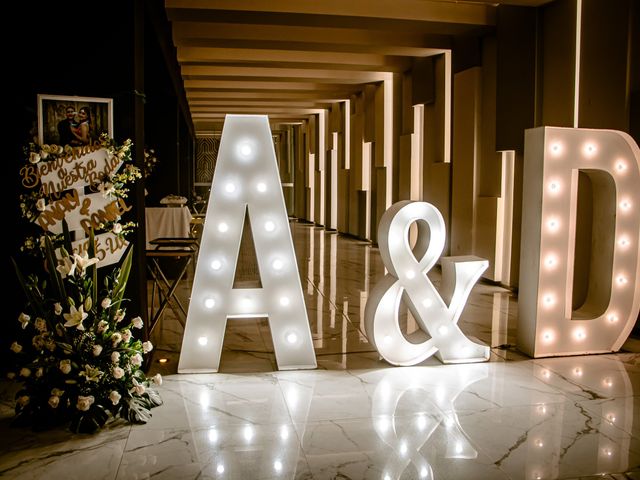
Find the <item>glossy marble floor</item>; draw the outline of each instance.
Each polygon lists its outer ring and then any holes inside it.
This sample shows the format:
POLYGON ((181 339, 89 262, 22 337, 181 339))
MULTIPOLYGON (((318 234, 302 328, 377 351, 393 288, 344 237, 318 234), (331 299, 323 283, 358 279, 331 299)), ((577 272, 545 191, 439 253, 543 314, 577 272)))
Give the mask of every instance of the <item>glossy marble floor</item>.
MULTIPOLYGON (((318 363, 318 370, 277 372, 267 321, 229 321, 220 373, 207 375, 179 375, 175 373, 183 328, 169 309, 154 336, 153 372, 163 372, 165 382, 160 388, 165 404, 156 410, 149 424, 132 426, 116 422, 97 435, 87 436, 58 431, 41 434, 9 428, 11 385, 2 384, 0 415, 0 477, 27 479, 149 479, 465 479, 640 478, 640 389, 640 356, 631 341, 620 354, 531 360, 513 349, 518 302, 507 290, 484 284, 476 285, 459 323, 464 332, 492 346, 490 361, 482 364, 443 365, 433 358, 416 367, 394 368, 380 360, 363 334, 362 315, 369 288, 384 274, 378 251, 369 245, 302 223, 291 223, 318 363)), ((185 302, 191 288, 188 280, 181 283, 180 295, 185 302)), ((415 324, 410 317, 403 321, 405 330, 413 331, 415 324)), ((438 284, 438 272, 430 272, 430 278, 438 284)))

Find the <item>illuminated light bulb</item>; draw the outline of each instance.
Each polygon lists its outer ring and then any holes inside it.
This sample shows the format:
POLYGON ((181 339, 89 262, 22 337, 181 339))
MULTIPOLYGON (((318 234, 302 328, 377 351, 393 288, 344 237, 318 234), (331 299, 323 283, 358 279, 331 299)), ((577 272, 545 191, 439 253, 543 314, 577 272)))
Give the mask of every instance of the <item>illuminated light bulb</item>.
POLYGON ((275 223, 272 221, 268 221, 264 223, 264 228, 267 232, 271 232, 275 230, 275 223))
POLYGON ((597 153, 597 148, 595 144, 591 143, 587 143, 583 148, 583 151, 584 155, 589 157, 595 155, 596 151, 597 153))
POLYGON ((574 370, 574 375, 578 376, 582 376, 582 372, 583 373, 581 368, 577 367, 574 370))
POLYGON ((288 439, 289 435, 289 432, 287 426, 283 425, 280 430, 280 437, 283 441, 288 439))
POLYGON ((221 268, 222 264, 220 261, 221 260, 213 260, 210 265, 212 269, 217 271, 218 270, 221 268))
POLYGON ((218 225, 218 231, 222 233, 223 233, 227 232, 229 228, 227 223, 226 223, 223 222, 218 225))
POLYGON ((218 464, 216 468, 217 473, 221 474, 224 473, 225 469, 224 465, 222 464, 218 464))
POLYGON ((215 428, 211 428, 208 432, 208 438, 210 443, 216 443, 219 437, 218 434, 217 430, 215 428))
POLYGON ((551 143, 550 150, 553 155, 560 155, 558 154, 562 153, 562 144, 558 142, 551 143))
POLYGON ((420 471, 420 477, 422 478, 426 478, 428 474, 427 468, 423 467, 422 468, 420 471))
POLYGON ((286 306, 290 305, 290 300, 288 297, 284 296, 280 298, 279 302, 281 306, 286 306))
POLYGON ((457 442, 455 448, 455 450, 457 454, 461 454, 463 451, 463 446, 461 442, 457 442))
POLYGON ((606 377, 608 378, 603 379, 603 385, 607 387, 612 387, 613 383, 611 379, 612 378, 606 377))
POLYGON ((629 246, 630 242, 628 238, 626 237, 622 237, 618 242, 619 245, 624 248, 625 247, 629 246))
POLYGON ((400 447, 400 452, 402 456, 406 455, 408 448, 405 442, 402 442, 401 446, 400 447))
POLYGON ((545 306, 550 307, 554 305, 555 303, 555 298, 552 294, 548 294, 543 296, 543 302, 545 306))
POLYGON ((206 346, 208 342, 208 338, 206 336, 202 336, 198 338, 198 343, 202 346, 206 346))
POLYGON ((631 202, 628 200, 622 200, 619 205, 622 210, 629 210, 631 207, 631 202))
POLYGON ((575 338, 580 341, 585 339, 586 337, 586 332, 582 329, 576 329, 574 333, 575 338))
POLYGON ((443 325, 441 325, 438 329, 438 333, 441 335, 445 335, 448 333, 448 329, 447 326, 443 325))
POLYGON ((246 441, 251 441, 254 435, 254 431, 252 427, 249 425, 245 426, 245 427, 243 431, 243 435, 246 441))
POLYGON ((278 271, 282 269, 284 265, 283 261, 279 259, 275 259, 272 263, 272 267, 273 269, 278 271))
POLYGON ((298 338, 296 333, 289 333, 286 338, 288 343, 293 344, 297 342, 298 338))
POLYGON ((236 185, 230 182, 225 185, 225 191, 228 193, 233 193, 236 189, 236 185))
POLYGON ((158 363, 164 364, 168 362, 168 359, 166 358, 160 358, 159 360, 158 358, 158 363))
POLYGON ((283 466, 281 461, 280 460, 276 460, 273 465, 275 470, 278 472, 282 471, 283 466))
POLYGON ((551 193, 558 193, 560 190, 560 186, 558 182, 554 181, 553 181, 549 184, 548 188, 551 193))
POLYGON ((424 299, 422 303, 424 307, 428 308, 432 306, 433 304, 432 300, 430 299, 424 299))
POLYGON ((266 192, 267 188, 266 184, 262 182, 261 182, 257 184, 256 188, 258 192, 262 193, 266 192))
POLYGON ((250 298, 246 297, 242 299, 242 304, 243 308, 247 309, 251 307, 251 303, 252 303, 250 298))
POLYGON ((205 298, 204 304, 206 308, 210 309, 214 307, 216 302, 215 303, 215 299, 211 298, 207 298, 206 300, 205 298))
POLYGON ((386 335, 385 337, 384 335, 383 342, 386 344, 390 344, 392 341, 392 337, 388 335, 386 335))
POLYGON ((555 255, 548 255, 545 259, 544 263, 545 263, 546 268, 551 269, 558 265, 556 264, 558 263, 557 258, 555 255))
POLYGON ((618 173, 622 173, 623 172, 627 169, 627 165, 625 161, 621 160, 620 160, 616 162, 615 168, 618 173))
POLYGON ((554 335, 552 331, 550 330, 548 330, 544 332, 542 337, 545 342, 550 342, 554 339, 554 335))
POLYGON ((560 225, 560 224, 559 220, 555 218, 552 218, 548 220, 547 225, 549 231, 554 232, 558 230, 560 225))
POLYGON ((616 323, 618 320, 618 316, 612 313, 612 314, 607 315, 607 320, 611 323, 616 323))
POLYGON ((628 281, 626 277, 622 275, 619 275, 616 279, 617 282, 619 286, 623 286, 627 284, 628 281))
POLYGON ((537 440, 535 443, 536 446, 540 448, 544 446, 544 442, 543 444, 542 440, 537 440))
POLYGON ((415 272, 412 270, 408 270, 406 273, 406 277, 409 279, 413 279, 415 276, 415 272))
POLYGON ((238 145, 237 150, 238 153, 242 158, 247 159, 251 156, 253 152, 253 148, 250 144, 246 142, 243 142, 238 145))

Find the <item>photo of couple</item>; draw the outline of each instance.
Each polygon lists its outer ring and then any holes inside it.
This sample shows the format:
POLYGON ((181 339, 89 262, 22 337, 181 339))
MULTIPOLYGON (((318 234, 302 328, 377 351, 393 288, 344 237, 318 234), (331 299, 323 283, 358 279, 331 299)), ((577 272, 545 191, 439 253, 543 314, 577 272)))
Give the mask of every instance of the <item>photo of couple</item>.
POLYGON ((44 144, 50 144, 80 146, 93 144, 98 140, 101 133, 107 133, 113 137, 112 124, 112 99, 38 95, 38 121, 39 143, 44 144))

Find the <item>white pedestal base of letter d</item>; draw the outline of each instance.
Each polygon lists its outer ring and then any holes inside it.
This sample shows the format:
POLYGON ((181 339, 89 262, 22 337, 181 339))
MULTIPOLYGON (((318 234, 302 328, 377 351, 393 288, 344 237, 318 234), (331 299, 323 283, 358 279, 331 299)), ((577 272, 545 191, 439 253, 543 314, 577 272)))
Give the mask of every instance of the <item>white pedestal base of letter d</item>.
POLYGON ((178 369, 179 373, 218 372, 227 318, 245 318, 268 317, 278 366, 280 370, 316 368, 316 362, 302 290, 267 116, 239 115, 226 115, 203 232, 178 369), (261 281, 263 288, 234 289, 233 284, 241 240, 245 214, 249 215, 261 281))
POLYGON ((640 309, 639 269, 640 214, 640 151, 629 135, 619 131, 542 127, 526 131, 525 143, 522 236, 519 296, 518 348, 534 357, 583 354, 618 351, 634 326, 640 309))

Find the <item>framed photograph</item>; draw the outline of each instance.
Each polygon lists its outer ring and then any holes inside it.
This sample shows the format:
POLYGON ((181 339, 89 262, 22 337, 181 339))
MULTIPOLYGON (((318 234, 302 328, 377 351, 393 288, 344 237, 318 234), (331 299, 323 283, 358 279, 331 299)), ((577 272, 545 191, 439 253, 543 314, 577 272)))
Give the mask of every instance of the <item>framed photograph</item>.
POLYGON ((98 140, 100 135, 105 132, 113 138, 113 100, 109 98, 81 97, 38 94, 38 139, 41 144, 49 144, 79 146, 92 144, 98 140))

